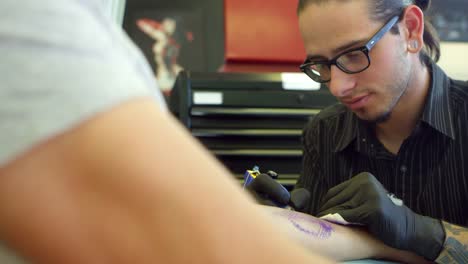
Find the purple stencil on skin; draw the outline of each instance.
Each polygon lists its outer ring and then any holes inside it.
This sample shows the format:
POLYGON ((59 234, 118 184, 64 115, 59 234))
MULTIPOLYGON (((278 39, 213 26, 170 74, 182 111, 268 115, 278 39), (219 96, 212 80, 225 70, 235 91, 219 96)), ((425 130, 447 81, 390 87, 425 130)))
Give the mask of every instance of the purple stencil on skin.
POLYGON ((289 211, 285 211, 283 212, 278 212, 274 214, 279 215, 285 217, 292 223, 295 228, 304 233, 312 236, 316 238, 325 239, 330 237, 333 230, 333 227, 327 222, 300 214, 289 211), (311 228, 308 228, 300 224, 303 222, 315 225, 311 228))

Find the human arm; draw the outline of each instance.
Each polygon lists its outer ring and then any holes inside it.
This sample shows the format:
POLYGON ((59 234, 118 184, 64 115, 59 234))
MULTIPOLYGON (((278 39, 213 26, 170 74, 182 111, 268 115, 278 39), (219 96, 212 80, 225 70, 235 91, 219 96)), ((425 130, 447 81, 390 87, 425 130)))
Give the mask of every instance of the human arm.
POLYGON ((267 173, 262 173, 256 177, 251 177, 252 179, 245 187, 255 198, 259 204, 280 207, 291 206, 297 211, 305 212, 314 215, 318 208, 321 197, 326 193, 326 186, 320 171, 319 158, 320 156, 317 142, 318 136, 316 124, 316 119, 307 125, 302 134, 302 145, 303 149, 302 162, 302 170, 300 175, 293 190, 290 194, 282 185, 274 180, 275 176, 270 175, 267 173), (299 209, 293 201, 295 197, 301 200, 299 209), (299 197, 295 196, 297 191, 301 193, 308 192, 307 197, 303 195, 299 197), (274 181, 277 187, 272 187, 274 181), (258 178, 263 181, 258 183, 258 178))
POLYGON ((0 234, 8 246, 35 263, 255 263, 329 263, 321 257, 307 253, 280 236, 273 235, 276 230, 270 220, 244 195, 227 172, 167 114, 160 111, 151 98, 140 98, 120 105, 95 117, 36 146, 0 169, 0 234))
POLYGON ((301 211, 315 215, 318 209, 320 200, 327 191, 326 184, 320 172, 321 171, 320 162, 320 151, 318 142, 320 134, 318 127, 318 121, 315 119, 312 120, 303 131, 302 138, 303 154, 301 174, 295 186, 295 189, 304 188, 309 190, 311 196, 309 201, 309 205, 303 210, 301 211))
POLYGON ((303 213, 267 206, 262 206, 264 210, 270 213, 275 220, 282 226, 286 228, 288 235, 298 242, 307 249, 319 252, 335 260, 340 261, 363 259, 383 259, 407 263, 428 263, 425 259, 412 253, 391 248, 372 236, 362 228, 338 225, 303 213))
POLYGON ((444 246, 439 256, 437 257, 436 262, 445 264, 452 263, 468 263, 468 228, 455 225, 442 221, 446 236, 444 246))
POLYGON ((301 175, 298 179, 293 191, 290 193, 279 183, 274 179, 278 177, 275 172, 271 171, 264 173, 260 173, 256 176, 250 176, 250 179, 246 185, 246 189, 253 195, 259 204, 280 207, 284 208, 288 206, 293 207, 295 211, 299 211, 314 215, 318 207, 321 196, 325 194, 326 190, 326 186, 320 170, 319 159, 320 155, 318 149, 316 127, 311 123, 304 129, 302 137, 303 144, 302 167, 301 175))
POLYGON ((337 213, 350 222, 360 223, 366 225, 370 232, 387 244, 393 247, 414 252, 430 260, 435 260, 439 261, 443 258, 447 261, 451 259, 459 259, 467 255, 466 228, 452 228, 456 226, 444 223, 443 225, 441 220, 417 214, 407 207, 400 201, 395 201, 376 178, 369 173, 362 173, 330 189, 324 197, 319 216, 326 215, 330 213, 337 213))

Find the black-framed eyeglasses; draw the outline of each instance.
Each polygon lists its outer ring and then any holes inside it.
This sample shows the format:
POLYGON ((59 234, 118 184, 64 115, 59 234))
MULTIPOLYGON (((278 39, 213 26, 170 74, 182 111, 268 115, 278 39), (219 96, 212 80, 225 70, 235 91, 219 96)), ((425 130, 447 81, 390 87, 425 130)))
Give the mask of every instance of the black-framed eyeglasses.
POLYGON ((399 16, 395 16, 386 23, 364 46, 343 52, 332 59, 328 61, 324 60, 318 61, 309 61, 307 58, 301 66, 300 64, 300 70, 309 76, 313 80, 319 83, 325 83, 331 81, 331 66, 335 65, 342 71, 349 74, 353 74, 361 72, 367 69, 370 65, 370 61, 369 52, 375 45, 399 20, 399 16))

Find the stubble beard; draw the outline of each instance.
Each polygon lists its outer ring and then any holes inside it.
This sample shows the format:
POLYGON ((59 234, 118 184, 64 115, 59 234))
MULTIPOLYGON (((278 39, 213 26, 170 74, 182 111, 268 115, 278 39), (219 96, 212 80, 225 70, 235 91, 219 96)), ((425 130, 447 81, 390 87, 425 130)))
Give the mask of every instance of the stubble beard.
POLYGON ((409 63, 405 63, 404 58, 401 58, 401 63, 395 66, 395 70, 393 71, 392 76, 400 76, 400 78, 397 78, 393 83, 386 85, 385 90, 390 92, 390 96, 393 96, 390 102, 386 107, 386 109, 377 116, 366 121, 375 125, 384 123, 390 120, 393 111, 395 107, 400 100, 406 92, 411 81, 413 74, 413 67, 409 63))

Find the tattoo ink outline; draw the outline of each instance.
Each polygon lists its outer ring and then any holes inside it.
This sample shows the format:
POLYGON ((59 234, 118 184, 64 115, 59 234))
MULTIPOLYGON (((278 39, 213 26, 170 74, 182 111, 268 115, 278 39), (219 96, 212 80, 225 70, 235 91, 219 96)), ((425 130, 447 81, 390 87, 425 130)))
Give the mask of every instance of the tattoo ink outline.
POLYGON ((330 237, 333 231, 333 227, 328 223, 322 220, 315 219, 311 218, 298 214, 286 211, 287 212, 280 212, 274 213, 281 216, 287 217, 288 221, 298 230, 308 235, 321 239, 326 239, 330 237), (300 221, 305 221, 312 224, 318 225, 318 231, 306 228, 300 224, 300 221))

